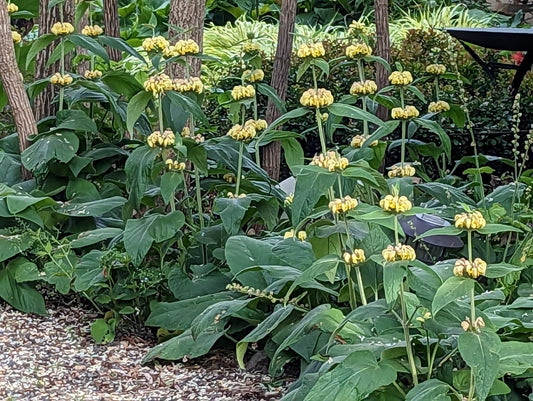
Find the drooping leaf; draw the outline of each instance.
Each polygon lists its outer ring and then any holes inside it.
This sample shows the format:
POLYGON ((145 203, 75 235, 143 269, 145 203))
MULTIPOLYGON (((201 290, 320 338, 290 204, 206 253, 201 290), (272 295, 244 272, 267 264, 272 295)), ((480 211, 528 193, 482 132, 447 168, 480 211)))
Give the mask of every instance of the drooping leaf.
POLYGON ((251 203, 251 198, 247 197, 234 199, 230 198, 222 198, 220 197, 215 200, 214 211, 215 212, 220 215, 225 229, 228 234, 233 235, 237 234, 241 227, 241 223, 243 218, 251 203))
POLYGON ((150 179, 152 167, 159 150, 155 148, 151 148, 147 146, 140 146, 134 150, 128 158, 125 165, 125 171, 127 175, 127 188, 130 194, 130 200, 135 208, 139 209, 141 201, 150 179))
POLYGON ((73 132, 65 131, 49 135, 40 137, 22 153, 21 158, 23 165, 29 170, 34 171, 41 168, 50 161, 55 159, 63 163, 67 163, 75 156, 79 146, 79 139, 73 132))
POLYGON ((401 289, 401 285, 404 279, 406 273, 405 266, 398 262, 394 262, 390 263, 387 262, 383 267, 383 284, 385 291, 385 297, 388 304, 391 305, 395 302, 401 289))
POLYGON ((229 318, 247 306, 252 301, 251 297, 246 299, 237 299, 226 301, 222 301, 209 306, 194 319, 191 325, 191 333, 194 339, 204 332, 221 331, 229 318))
POLYGON ((100 217, 114 209, 122 206, 128 201, 124 198, 119 196, 115 196, 109 198, 80 203, 69 202, 65 202, 61 207, 57 209, 57 213, 74 217, 100 217))
POLYGON ((135 123, 136 123, 152 98, 151 92, 143 91, 139 92, 131 98, 128 103, 127 112, 127 130, 131 133, 133 133, 135 123))
POLYGON ((383 121, 371 113, 363 110, 357 107, 341 103, 334 103, 328 107, 328 111, 337 116, 346 117, 353 119, 361 120, 365 120, 380 126, 384 125, 383 121))
POLYGON ((432 313, 434 316, 441 310, 449 304, 454 301, 469 294, 474 287, 475 281, 469 278, 454 276, 452 276, 445 281, 438 289, 432 303, 432 313))
POLYGON ((160 183, 161 191, 161 196, 163 197, 163 201, 167 204, 174 201, 174 196, 179 186, 184 182, 183 178, 183 174, 181 172, 173 171, 169 171, 164 174, 161 178, 161 185, 160 183))
POLYGON ((10 270, 11 269, 4 268, 0 270, 0 297, 2 298, 13 307, 23 312, 46 315, 47 313, 43 297, 33 286, 26 282, 18 283, 10 270))
POLYGON ((449 401, 452 399, 447 395, 450 389, 448 384, 437 379, 430 379, 416 386, 410 390, 405 399, 405 401, 425 401, 429 400, 436 401, 449 401))
POLYGON ((104 47, 94 39, 88 36, 80 34, 71 34, 67 36, 67 40, 73 43, 77 46, 81 47, 98 56, 102 58, 105 62, 109 62, 109 57, 104 47))

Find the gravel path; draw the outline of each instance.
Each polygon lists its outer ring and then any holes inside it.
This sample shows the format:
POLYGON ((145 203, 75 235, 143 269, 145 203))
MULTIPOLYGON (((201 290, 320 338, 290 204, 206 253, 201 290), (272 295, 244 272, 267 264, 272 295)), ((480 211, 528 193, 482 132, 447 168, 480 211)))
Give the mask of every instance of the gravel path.
POLYGON ((219 354, 194 360, 185 364, 181 363, 161 365, 141 366, 140 361, 146 353, 154 344, 137 336, 123 335, 110 345, 97 345, 91 340, 89 332, 91 322, 94 318, 90 313, 76 307, 54 306, 46 317, 24 314, 0 302, 0 400, 60 401, 65 400, 118 400, 122 401, 135 400, 150 401, 165 400, 227 401, 231 400, 254 401, 267 400, 272 401, 280 399, 280 389, 267 389, 268 377, 238 370, 232 355, 219 354))

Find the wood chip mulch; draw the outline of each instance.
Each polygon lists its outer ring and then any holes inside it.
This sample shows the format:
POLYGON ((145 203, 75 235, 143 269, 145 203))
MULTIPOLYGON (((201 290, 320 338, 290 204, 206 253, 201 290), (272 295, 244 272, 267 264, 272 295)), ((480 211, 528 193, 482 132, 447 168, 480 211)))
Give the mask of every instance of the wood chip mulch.
POLYGON ((90 326, 95 316, 79 307, 52 306, 49 310, 49 315, 45 317, 21 313, 0 301, 0 400, 60 401, 64 400, 109 401, 118 400, 122 401, 135 400, 149 401, 164 400, 227 401, 231 400, 254 401, 272 401, 281 399, 281 389, 269 385, 269 376, 239 370, 231 354, 219 353, 185 363, 141 366, 141 360, 155 343, 136 335, 122 335, 109 345, 96 345, 90 337, 90 326))

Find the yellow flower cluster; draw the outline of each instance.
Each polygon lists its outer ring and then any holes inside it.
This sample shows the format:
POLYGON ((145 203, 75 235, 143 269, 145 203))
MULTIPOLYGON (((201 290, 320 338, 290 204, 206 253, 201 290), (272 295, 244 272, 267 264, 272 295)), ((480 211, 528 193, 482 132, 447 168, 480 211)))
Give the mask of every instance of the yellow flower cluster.
POLYGON ((163 55, 168 58, 172 57, 188 55, 193 55, 198 54, 200 50, 198 45, 195 41, 191 39, 181 40, 177 41, 175 45, 167 45, 165 48, 161 49, 163 51, 163 55))
POLYGON ((453 271, 454 275, 462 277, 464 276, 476 279, 481 276, 485 275, 487 267, 487 263, 481 259, 477 258, 472 262, 464 258, 456 260, 453 271))
POLYGON ((455 227, 470 230, 475 230, 484 228, 486 225, 486 221, 482 214, 478 211, 470 213, 463 213, 455 215, 455 227))
POLYGON ((450 105, 445 101, 440 100, 440 101, 435 102, 431 102, 429 106, 428 107, 428 111, 431 113, 438 113, 451 110, 450 109, 450 105))
POLYGON ((252 98, 254 97, 256 93, 254 87, 251 85, 244 86, 240 85, 236 85, 232 90, 231 95, 234 100, 238 100, 252 98))
POLYGON ((253 126, 254 128, 257 132, 265 130, 268 126, 268 124, 266 120, 262 119, 254 120, 253 119, 245 122, 245 126, 253 126))
POLYGON ((87 70, 86 72, 85 70, 84 77, 87 79, 97 79, 102 77, 102 72, 98 70, 87 70))
POLYGON ((167 129, 163 133, 162 135, 160 131, 155 131, 147 137, 147 143, 150 147, 154 148, 158 146, 166 147, 174 145, 175 141, 175 136, 172 131, 167 129))
POLYGON ((328 204, 329 208, 334 214, 345 213, 356 208, 358 204, 357 200, 347 195, 341 199, 335 199, 328 204))
POLYGON ((235 174, 231 173, 228 173, 223 175, 223 179, 230 184, 235 182, 236 180, 235 174))
POLYGON ((153 51, 163 51, 169 47, 169 43, 167 39, 166 39, 162 36, 155 36, 157 37, 147 38, 143 40, 142 45, 143 49, 148 52, 153 51))
POLYGON ((378 88, 376 82, 372 80, 365 80, 364 82, 358 81, 354 82, 351 87, 350 90, 350 94, 355 95, 361 96, 374 94, 377 90, 378 88))
POLYGON ((51 33, 52 33, 57 36, 63 35, 67 35, 75 31, 73 25, 67 22, 57 22, 55 23, 54 23, 51 29, 51 33))
MULTIPOLYGON (((361 148, 365 142, 371 136, 369 135, 357 135, 353 137, 351 141, 350 146, 354 148, 361 148)), ((378 140, 374 140, 370 145, 371 146, 377 146, 378 144, 378 140)))
POLYGON ((200 94, 203 92, 203 83, 199 77, 191 77, 187 79, 175 79, 172 81, 173 89, 178 92, 194 92, 200 94))
POLYGON ((391 117, 394 119, 409 120, 407 119, 415 118, 419 116, 419 111, 415 108, 417 107, 410 105, 408 105, 403 108, 399 107, 391 109, 391 117))
POLYGON ((446 72, 446 68, 444 65, 440 64, 431 64, 426 67, 426 72, 432 75, 441 75, 445 73, 446 72))
POLYGON ((393 71, 389 77, 389 80, 392 85, 403 86, 408 85, 413 82, 413 77, 409 71, 393 71))
POLYGON ((13 13, 18 11, 19 9, 17 5, 13 3, 8 3, 7 7, 8 13, 13 13))
POLYGON ((409 164, 404 164, 403 169, 401 165, 394 165, 388 173, 388 177, 390 178, 399 177, 411 177, 415 175, 416 171, 414 167, 413 167, 409 164))
POLYGON ((294 198, 294 194, 292 193, 290 194, 285 198, 284 203, 287 207, 288 206, 292 205, 294 198))
POLYGON ((244 53, 250 53, 257 52, 261 49, 260 48, 259 44, 250 42, 243 44, 243 49, 244 53))
POLYGON ((382 255, 385 260, 389 262, 400 261, 414 261, 416 258, 416 253, 412 247, 408 245, 397 244, 396 246, 390 245, 382 251, 382 255))
POLYGON ((185 162, 181 162, 175 161, 169 158, 165 162, 166 165, 169 170, 174 170, 181 171, 185 170, 186 166, 186 164, 185 162))
POLYGON ((472 324, 469 317, 468 318, 467 316, 465 321, 461 322, 461 326, 465 332, 470 330, 479 333, 481 329, 481 328, 485 327, 485 323, 482 317, 477 317, 474 323, 472 324))
POLYGON ((174 89, 172 81, 168 75, 161 73, 161 74, 150 77, 144 82, 144 87, 146 91, 151 91, 155 97, 160 94, 164 94, 165 91, 172 90, 174 89))
POLYGON ((99 36, 99 35, 103 34, 103 29, 98 25, 93 25, 91 26, 87 25, 81 30, 82 35, 93 37, 99 36))
POLYGON ((333 96, 329 90, 323 88, 319 88, 318 90, 311 88, 303 93, 300 99, 301 104, 306 107, 314 107, 318 108, 322 107, 326 107, 330 105, 334 102, 333 96))
POLYGON ((242 75, 242 79, 247 82, 254 83, 263 81, 264 77, 264 71, 260 69, 257 69, 253 70, 245 70, 242 75))
MULTIPOLYGON (((307 235, 305 231, 298 231, 298 232, 296 235, 296 236, 299 240, 303 242, 304 241, 307 239, 307 235)), ((295 231, 296 230, 292 229, 284 233, 284 239, 293 238, 295 237, 295 231)))
POLYGON ((228 198, 233 199, 238 199, 245 198, 246 196, 246 194, 242 194, 236 195, 231 192, 227 192, 228 198))
POLYGON ((256 135, 256 130, 253 124, 246 124, 245 122, 244 126, 237 124, 232 127, 228 132, 227 135, 237 141, 242 141, 247 142, 253 139, 256 135))
POLYGON ((384 211, 394 213, 402 213, 408 211, 412 208, 412 204, 407 197, 403 196, 393 195, 387 195, 384 199, 380 200, 380 206, 384 211))
POLYGON ((345 169, 349 164, 349 160, 345 157, 341 157, 339 154, 334 151, 329 151, 324 155, 323 153, 319 155, 315 155, 311 161, 309 165, 315 165, 326 169, 331 172, 336 171, 341 171, 345 169))
POLYGON ((371 32, 370 28, 365 25, 364 23, 357 21, 353 21, 349 26, 349 34, 352 35, 356 35, 360 34, 361 35, 368 36, 371 32))
POLYGON ((305 44, 301 44, 298 49, 297 54, 299 58, 305 58, 309 57, 316 58, 321 57, 325 55, 325 50, 323 45, 320 41, 315 43, 305 44))
POLYGON ((188 127, 184 127, 181 133, 181 136, 184 138, 190 138, 195 140, 197 144, 198 143, 203 143, 205 140, 204 136, 200 134, 197 134, 193 136, 191 134, 190 128, 188 127))
POLYGON ((351 253, 347 252, 343 253, 343 258, 346 264, 356 265, 359 264, 364 263, 366 259, 365 254, 363 249, 354 249, 351 253))
POLYGON ((347 57, 352 59, 368 57, 372 55, 372 48, 366 44, 361 42, 353 45, 348 46, 346 49, 345 53, 347 57))
POLYGON ((17 44, 21 42, 22 38, 22 36, 16 31, 11 31, 12 35, 12 39, 15 44, 17 44))
POLYGON ((73 79, 69 74, 61 75, 61 73, 57 72, 50 78, 50 82, 55 85, 66 86, 70 85, 73 81, 73 79))

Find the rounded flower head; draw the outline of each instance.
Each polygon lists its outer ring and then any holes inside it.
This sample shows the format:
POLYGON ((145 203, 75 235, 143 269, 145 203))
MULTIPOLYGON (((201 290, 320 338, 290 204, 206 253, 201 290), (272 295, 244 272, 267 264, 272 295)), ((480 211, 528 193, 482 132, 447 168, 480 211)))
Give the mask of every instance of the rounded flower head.
POLYGON ((81 30, 82 35, 94 37, 98 36, 102 34, 103 34, 103 29, 98 25, 93 25, 91 26, 87 25, 81 30))
POLYGON ((295 230, 293 229, 290 230, 284 233, 284 239, 297 238, 301 241, 303 242, 307 239, 307 235, 305 231, 298 231, 295 235, 295 230))
POLYGON ((229 199, 238 199, 245 198, 246 196, 246 194, 242 193, 238 195, 231 193, 233 192, 228 192, 227 194, 229 199))
POLYGON ((485 275, 487 267, 487 263, 478 257, 471 262, 463 257, 455 262, 453 271, 455 276, 465 277, 469 277, 475 279, 481 276, 485 275))
POLYGON ((289 206, 291 206, 293 202, 294 198, 294 193, 292 193, 287 196, 286 196, 284 201, 284 205, 289 206))
POLYGON ((7 7, 8 13, 13 13, 18 11, 19 9, 17 5, 13 3, 8 3, 7 7))
POLYGON ((418 117, 419 116, 419 112, 415 107, 411 105, 408 105, 403 108, 399 107, 391 109, 391 117, 394 119, 406 120, 418 117))
POLYGON ((175 45, 171 47, 172 49, 172 56, 177 56, 194 55, 199 53, 200 51, 199 45, 192 39, 188 39, 186 40, 181 40, 177 41, 175 45))
POLYGON ((312 162, 311 160, 310 165, 315 165, 326 169, 331 172, 338 171, 342 171, 349 165, 349 161, 346 157, 341 157, 337 152, 333 151, 329 151, 324 155, 323 153, 319 155, 313 157, 312 162))
POLYGON ((54 23, 51 29, 51 33, 52 33, 57 36, 66 35, 67 35, 74 32, 74 28, 73 25, 67 22, 58 22, 54 23))
POLYGON ((435 102, 431 102, 429 106, 428 107, 428 111, 431 113, 438 113, 448 111, 450 110, 450 105, 445 101, 440 100, 440 101, 435 102))
POLYGON ((323 88, 319 88, 318 90, 311 88, 303 93, 300 99, 301 104, 306 107, 314 107, 318 108, 323 107, 327 107, 332 104, 334 100, 333 96, 330 91, 323 88))
POLYGON ((446 72, 446 68, 444 65, 440 64, 431 64, 426 67, 426 72, 432 75, 441 75, 445 73, 446 72))
POLYGON ((87 70, 86 72, 85 70, 84 77, 87 79, 92 79, 90 80, 101 78, 102 76, 102 72, 98 70, 87 70))
POLYGON ((478 211, 470 213, 463 213, 455 215, 455 226, 462 229, 471 230, 476 230, 484 228, 486 225, 486 221, 482 214, 478 211))
POLYGON ((364 82, 358 81, 354 82, 351 87, 350 90, 350 94, 357 96, 361 96, 370 95, 376 93, 378 88, 376 82, 372 80, 365 80, 364 82))
POLYGON ((203 83, 199 77, 191 77, 187 79, 174 79, 172 82, 173 89, 178 92, 193 92, 199 94, 203 93, 203 83))
POLYGON ((413 81, 413 77, 409 71, 393 71, 389 77, 389 80, 392 85, 401 86, 409 85, 413 81))
POLYGON ((258 52, 260 51, 260 47, 259 44, 250 42, 248 42, 243 45, 243 52, 247 54, 252 53, 258 52))
POLYGON ((358 36, 362 35, 363 36, 367 36, 369 35, 371 31, 369 27, 368 27, 362 22, 357 21, 353 21, 349 26, 348 33, 349 35, 354 36, 358 36))
POLYGON ((256 132, 259 132, 265 130, 268 126, 268 122, 267 124, 266 120, 261 119, 255 120, 251 119, 253 120, 247 120, 245 123, 245 127, 248 126, 250 126, 254 128, 256 132))
POLYGON ((365 43, 361 42, 353 45, 348 46, 346 49, 345 53, 348 58, 354 59, 358 59, 368 57, 372 55, 372 48, 365 43))
POLYGON ((12 35, 12 39, 15 44, 17 44, 21 42, 22 38, 22 36, 16 31, 11 31, 12 35))
POLYGON ((50 78, 50 82, 55 85, 63 86, 67 86, 71 84, 73 81, 73 79, 69 74, 61 75, 61 73, 57 72, 50 78))
POLYGON ((385 260, 391 262, 396 260, 396 252, 394 246, 390 245, 387 248, 382 251, 382 255, 385 260))
POLYGON ((325 54, 325 50, 322 43, 320 41, 316 43, 304 44, 300 45, 300 46, 297 52, 298 57, 303 58, 305 58, 309 57, 314 58, 323 57, 325 54))
POLYGON ((155 36, 157 37, 147 38, 142 42, 142 46, 144 50, 148 52, 155 51, 164 51, 169 45, 169 43, 167 39, 166 39, 162 36, 155 36))
POLYGON ((163 73, 150 77, 144 82, 144 87, 146 91, 151 91, 155 97, 162 94, 166 91, 173 89, 173 83, 169 76, 163 73))
POLYGON ((400 243, 395 246, 390 245, 382 251, 382 255, 385 260, 389 262, 400 261, 414 261, 416 258, 416 253, 412 247, 408 245, 404 245, 400 243))
POLYGON ((242 79, 246 82, 252 83, 259 82, 263 81, 264 77, 264 73, 263 70, 259 69, 254 69, 256 70, 245 70, 242 75, 242 79))
POLYGON ((348 196, 343 197, 345 198, 339 199, 335 199, 328 204, 330 205, 328 205, 333 214, 345 213, 356 208, 358 204, 357 200, 348 196))
POLYGON ((165 162, 166 165, 169 170, 183 171, 186 167, 186 163, 185 162, 181 162, 175 161, 171 159, 167 159, 165 162))
POLYGON ((246 142, 250 141, 256 136, 256 132, 255 127, 251 124, 245 124, 244 126, 236 124, 228 131, 227 135, 237 141, 241 141, 246 142))
POLYGON ((167 129, 163 133, 162 135, 160 131, 155 131, 147 137, 147 143, 148 145, 153 148, 157 146, 165 147, 169 147, 174 145, 175 141, 175 135, 171 130, 167 129))
POLYGON ((256 93, 254 87, 251 85, 244 86, 238 85, 232 89, 231 95, 233 99, 237 101, 243 99, 247 99, 252 98, 254 97, 256 93))
POLYGON ((380 201, 380 206, 384 211, 397 214, 402 213, 408 211, 412 208, 412 204, 407 197, 403 196, 393 195, 388 195, 380 201))
MULTIPOLYGON (((351 141, 350 146, 354 148, 361 148, 365 142, 369 137, 370 139, 370 135, 357 135, 353 137, 351 141)), ((378 140, 374 140, 376 141, 371 142, 369 146, 373 147, 378 145, 378 140)))
POLYGON ((350 253, 351 252, 346 252, 343 254, 343 258, 346 264, 353 265, 357 265, 365 262, 366 259, 365 254, 363 249, 355 249, 350 253))
POLYGON ((394 165, 388 173, 388 177, 390 178, 399 177, 411 177, 415 175, 416 171, 414 167, 413 167, 409 164, 404 164, 404 166, 398 165, 394 165))

